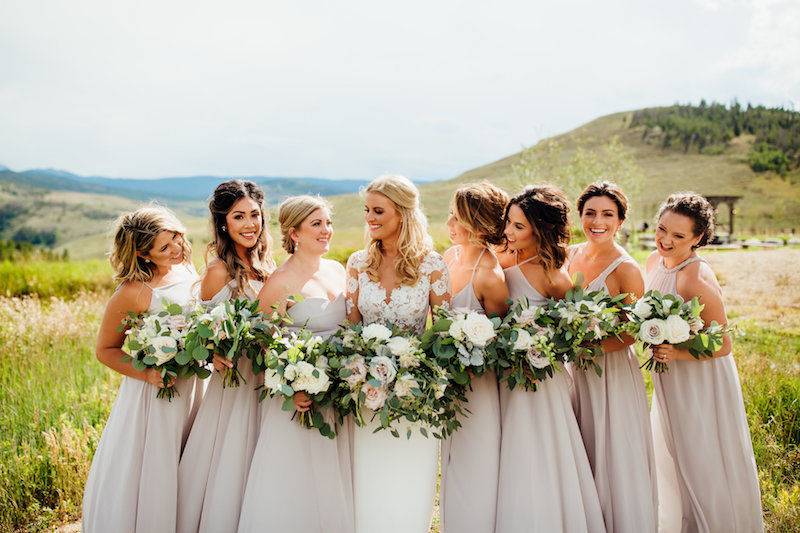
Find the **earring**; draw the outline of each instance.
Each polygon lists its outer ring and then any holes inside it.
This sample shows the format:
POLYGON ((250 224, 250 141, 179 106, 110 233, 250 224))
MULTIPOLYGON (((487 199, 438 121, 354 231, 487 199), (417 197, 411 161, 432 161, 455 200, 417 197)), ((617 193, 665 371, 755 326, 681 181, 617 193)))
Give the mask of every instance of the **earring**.
POLYGON ((295 250, 298 250, 299 248, 299 243, 300 245, 299 238, 294 244, 295 250))
POLYGON ((226 233, 227 229, 226 225, 222 225, 221 227, 221 231, 226 233))
POLYGON ((145 262, 148 263, 152 262, 151 261, 150 259, 146 258, 145 257, 145 262))

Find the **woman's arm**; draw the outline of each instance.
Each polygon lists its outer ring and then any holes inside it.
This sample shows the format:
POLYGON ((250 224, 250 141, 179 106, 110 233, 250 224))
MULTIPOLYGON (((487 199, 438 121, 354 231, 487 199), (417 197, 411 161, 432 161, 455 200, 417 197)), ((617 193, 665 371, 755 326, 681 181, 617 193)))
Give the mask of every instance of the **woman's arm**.
POLYGON ((358 279, 359 275, 358 264, 360 261, 360 254, 363 252, 354 252, 348 259, 346 270, 346 288, 345 293, 347 318, 348 322, 355 324, 362 321, 362 317, 359 308, 358 310, 359 283, 358 279))
MULTIPOLYGON (((612 296, 620 294, 627 294, 624 303, 632 303, 641 298, 644 292, 644 281, 641 271, 637 265, 629 261, 619 265, 611 275, 618 286, 614 288, 612 296)), ((608 353, 621 350, 635 343, 635 339, 627 334, 623 334, 620 339, 611 336, 600 343, 604 352, 608 353)))
POLYGON ((476 285, 475 289, 487 316, 505 316, 508 310, 509 291, 505 281, 505 277, 503 272, 498 263, 497 267, 491 270, 483 270, 481 275, 476 276, 476 285))

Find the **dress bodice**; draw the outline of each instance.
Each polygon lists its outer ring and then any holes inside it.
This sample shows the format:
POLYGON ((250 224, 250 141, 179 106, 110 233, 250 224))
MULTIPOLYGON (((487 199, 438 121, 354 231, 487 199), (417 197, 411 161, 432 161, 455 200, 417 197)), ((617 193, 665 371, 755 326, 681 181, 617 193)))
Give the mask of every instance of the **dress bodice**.
POLYGON ((473 267, 471 277, 468 283, 460 290, 452 296, 451 303, 451 307, 455 309, 465 309, 485 312, 485 311, 480 301, 477 297, 474 288, 474 281, 478 266, 485 251, 484 249, 479 256, 478 259, 473 267))
POLYGON ((185 308, 187 308, 194 298, 192 289, 197 279, 197 274, 193 266, 185 264, 185 268, 176 268, 179 274, 179 278, 175 281, 167 285, 156 287, 151 287, 152 294, 148 312, 159 312, 163 307, 165 302, 178 304, 185 308))
POLYGON ((540 306, 547 302, 547 298, 531 285, 517 264, 504 270, 510 298, 515 301, 522 297, 526 297, 530 305, 540 306))
POLYGON ((371 280, 365 271, 367 255, 365 249, 352 254, 348 262, 347 290, 348 294, 347 308, 348 312, 353 304, 357 305, 365 325, 377 322, 387 324, 391 324, 420 331, 424 329, 428 314, 430 293, 442 296, 449 292, 450 288, 448 270, 441 255, 433 251, 427 253, 420 265, 420 278, 415 285, 401 285, 393 289, 390 294, 379 282, 371 280), (358 292, 357 302, 352 301, 352 293, 358 292), (356 276, 351 275, 353 271, 357 272, 356 276))
MULTIPOLYGON (((588 284, 585 289, 588 291, 596 291, 603 290, 609 292, 606 282, 609 275, 613 272, 623 263, 629 261, 636 264, 634 259, 626 253, 623 253, 609 264, 605 269, 592 280, 588 284)), ((582 245, 578 245, 570 250, 570 254, 568 260, 569 263, 577 250, 577 246, 584 246, 582 245)))
MULTIPOLYGON (((208 300, 201 300, 201 303, 205 306, 210 307, 229 300, 232 299, 234 291, 237 285, 236 279, 232 279, 225 285, 213 296, 208 300)), ((259 293, 264 284, 263 282, 256 280, 250 279, 247 286, 244 291, 244 297, 254 300, 258 298, 259 293)))
POLYGON ((688 265, 698 261, 704 261, 698 256, 694 255, 672 268, 667 268, 664 264, 663 257, 659 257, 658 262, 646 276, 645 287, 646 290, 656 290, 664 294, 670 294, 677 295, 677 273, 688 265))
POLYGON ((302 328, 306 328, 316 335, 327 337, 334 333, 346 319, 345 295, 341 293, 331 300, 321 297, 307 297, 288 308, 287 313, 294 323, 288 328, 296 331, 302 328))

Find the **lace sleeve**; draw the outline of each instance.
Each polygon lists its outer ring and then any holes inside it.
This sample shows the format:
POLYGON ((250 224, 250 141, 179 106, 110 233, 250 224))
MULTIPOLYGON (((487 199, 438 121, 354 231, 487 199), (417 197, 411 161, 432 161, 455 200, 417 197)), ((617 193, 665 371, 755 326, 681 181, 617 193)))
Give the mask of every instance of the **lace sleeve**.
POLYGON ((431 252, 426 258, 422 266, 422 273, 428 276, 430 283, 430 293, 429 298, 432 306, 439 305, 450 302, 451 294, 449 271, 442 256, 435 252, 431 252))
POLYGON ((349 257, 346 268, 346 297, 345 302, 348 321, 354 323, 360 321, 361 317, 357 306, 359 291, 359 271, 363 264, 363 250, 354 253, 349 257))

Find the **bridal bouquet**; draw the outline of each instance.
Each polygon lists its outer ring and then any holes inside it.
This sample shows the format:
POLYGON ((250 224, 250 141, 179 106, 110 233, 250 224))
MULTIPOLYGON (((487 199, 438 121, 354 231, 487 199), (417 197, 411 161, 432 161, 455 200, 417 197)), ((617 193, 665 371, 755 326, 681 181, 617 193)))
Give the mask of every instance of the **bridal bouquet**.
POLYGON ((494 342, 497 336, 497 330, 502 322, 500 318, 489 318, 482 313, 466 309, 454 309, 447 306, 438 306, 433 311, 432 326, 421 336, 421 347, 429 356, 438 360, 448 371, 457 385, 467 385, 469 381, 469 371, 479 375, 483 373, 487 367, 493 367, 497 357, 494 342))
POLYGON ((322 338, 302 328, 299 332, 289 332, 278 340, 264 355, 265 372, 264 377, 264 386, 260 398, 280 396, 284 399, 282 409, 288 411, 295 410, 293 399, 294 394, 301 391, 306 393, 314 400, 310 411, 299 413, 299 422, 308 428, 317 428, 322 435, 333 439, 336 434, 322 415, 321 407, 332 402, 332 396, 328 393, 332 388, 332 381, 329 375, 329 367, 322 338))
POLYGON ((635 304, 626 308, 629 321, 626 327, 627 332, 643 344, 648 358, 643 367, 656 372, 668 371, 668 364, 655 361, 650 347, 666 343, 688 350, 694 358, 709 357, 721 348, 726 329, 716 322, 712 322, 707 328, 700 316, 703 306, 697 297, 686 303, 679 295, 664 294, 652 290, 647 292, 635 304))
POLYGON ((506 380, 511 391, 518 385, 530 391, 535 391, 539 382, 552 376, 557 369, 556 363, 565 361, 564 351, 559 351, 556 346, 558 320, 552 316, 554 302, 550 301, 544 306, 532 306, 524 296, 512 304, 498 331, 496 371, 501 380, 506 380))
MULTIPOLYGON (((420 342, 414 335, 395 327, 390 328, 377 323, 366 326, 356 325, 342 328, 330 338, 327 344, 330 367, 338 369, 335 404, 340 416, 352 415, 359 426, 366 426, 365 412, 380 420, 378 430, 389 430, 392 435, 399 438, 399 431, 394 423, 400 419, 419 424, 419 432, 428 438, 428 426, 435 438, 445 438, 459 427, 456 417, 458 394, 450 389, 448 372, 421 349, 420 342)), ((409 439, 412 431, 410 427, 405 431, 409 439)))
POLYGON ((182 306, 167 302, 163 310, 157 313, 131 314, 122 322, 120 329, 126 335, 122 348, 131 362, 133 367, 141 371, 152 368, 160 372, 165 386, 158 391, 157 397, 171 400, 177 393, 172 386, 167 386, 172 379, 196 375, 201 378, 209 377, 210 372, 187 355, 184 349, 188 324, 182 306))
POLYGON ((234 366, 225 370, 223 380, 223 387, 238 387, 243 379, 238 368, 239 360, 243 354, 252 360, 263 349, 255 333, 266 330, 270 334, 272 325, 264 320, 258 308, 258 302, 245 299, 235 299, 219 303, 209 310, 201 308, 190 315, 189 331, 186 336, 186 351, 197 361, 210 361, 213 353, 217 353, 232 361, 234 366))
POLYGON ((619 317, 626 294, 622 294, 612 297, 604 290, 586 292, 581 286, 577 285, 567 293, 564 299, 556 301, 548 307, 547 312, 555 321, 555 329, 556 335, 554 341, 558 352, 565 355, 565 359, 584 371, 592 367, 599 377, 602 373, 602 369, 596 360, 604 354, 599 342, 610 336, 619 336, 622 325, 619 317))

